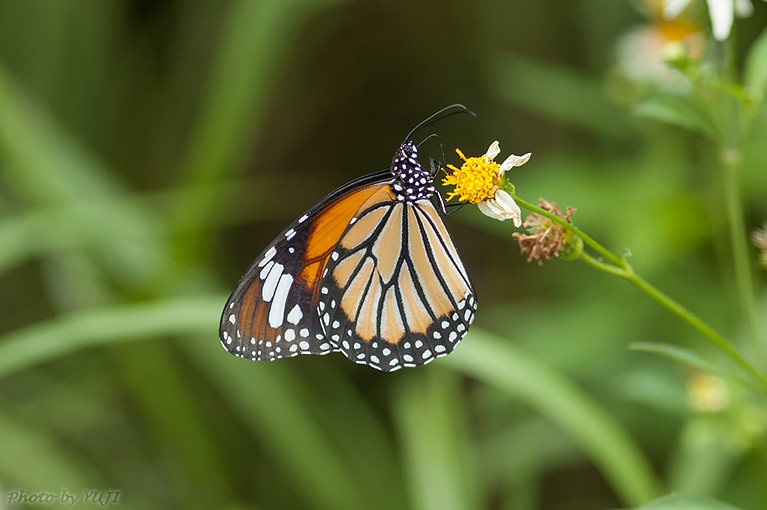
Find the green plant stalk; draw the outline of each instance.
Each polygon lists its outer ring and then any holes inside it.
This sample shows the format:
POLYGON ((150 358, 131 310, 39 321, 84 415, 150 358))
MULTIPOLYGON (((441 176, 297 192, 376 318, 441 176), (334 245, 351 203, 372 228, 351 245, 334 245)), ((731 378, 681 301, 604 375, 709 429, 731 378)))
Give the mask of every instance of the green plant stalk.
POLYGON ((762 387, 767 391, 767 379, 746 360, 737 350, 734 346, 701 319, 679 303, 658 289, 638 275, 627 262, 622 270, 596 260, 582 251, 580 258, 592 266, 624 278, 653 298, 679 317, 713 341, 744 369, 757 380, 762 387))
POLYGON ((742 204, 739 189, 739 156, 734 153, 728 152, 722 156, 723 174, 723 189, 735 277, 736 288, 757 358, 762 366, 764 361, 764 350, 760 339, 758 314, 750 261, 747 250, 748 242, 742 214, 742 204))
POLYGON ((767 379, 746 360, 731 343, 719 334, 705 322, 683 306, 639 276, 625 259, 617 257, 604 247, 573 225, 553 214, 514 196, 513 198, 519 206, 544 216, 561 225, 575 234, 612 264, 597 259, 583 252, 579 255, 579 259, 595 268, 623 278, 627 280, 710 339, 758 382, 767 395, 767 379))

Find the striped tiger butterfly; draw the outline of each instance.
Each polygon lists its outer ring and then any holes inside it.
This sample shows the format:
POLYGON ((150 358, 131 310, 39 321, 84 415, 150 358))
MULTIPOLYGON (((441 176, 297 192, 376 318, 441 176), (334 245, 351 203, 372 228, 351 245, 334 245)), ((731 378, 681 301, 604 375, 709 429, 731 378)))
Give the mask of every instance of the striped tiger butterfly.
POLYGON ((304 354, 326 354, 338 350, 351 360, 385 372, 422 365, 451 352, 467 332, 477 307, 473 286, 436 206, 445 215, 445 203, 432 184, 438 166, 433 163, 427 170, 418 161, 417 147, 411 140, 412 134, 422 127, 454 113, 472 113, 461 105, 451 105, 432 115, 413 129, 396 152, 390 169, 364 176, 336 189, 290 225, 252 262, 226 303, 220 322, 220 339, 225 349, 236 356, 257 360, 272 360, 304 354))

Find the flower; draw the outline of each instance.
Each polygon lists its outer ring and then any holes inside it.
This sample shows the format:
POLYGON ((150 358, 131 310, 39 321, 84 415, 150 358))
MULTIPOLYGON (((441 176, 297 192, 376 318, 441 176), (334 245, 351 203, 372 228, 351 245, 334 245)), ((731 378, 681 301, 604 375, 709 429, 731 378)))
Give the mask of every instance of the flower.
POLYGON ((705 38, 697 26, 684 20, 655 20, 651 23, 635 27, 623 35, 616 43, 616 57, 617 71, 633 83, 650 85, 671 91, 685 91, 689 85, 683 76, 673 68, 677 62, 681 63, 698 60, 702 56, 705 43, 705 38))
MULTIPOLYGON (((713 35, 717 40, 721 41, 725 40, 729 37, 734 20, 734 17, 745 18, 751 16, 753 12, 753 6, 750 0, 706 0, 711 21, 713 35)), ((664 0, 663 5, 663 14, 666 19, 676 18, 679 14, 691 4, 692 0, 664 0)))
POLYGON ((443 180, 443 184, 447 186, 454 186, 454 191, 448 193, 448 200, 457 197, 461 201, 477 204, 483 214, 501 221, 508 219, 512 219, 516 227, 521 226, 521 210, 509 192, 503 189, 505 185, 510 186, 505 180, 504 173, 514 167, 521 166, 531 158, 531 152, 521 156, 511 155, 501 164, 494 162, 495 157, 500 153, 499 141, 494 141, 483 156, 467 158, 459 149, 455 150, 464 162, 460 168, 447 164, 447 169, 451 172, 443 180))
POLYGON ((646 96, 648 87, 657 88, 674 93, 688 94, 691 86, 688 79, 681 73, 687 65, 702 59, 707 39, 697 17, 690 16, 686 13, 675 16, 664 16, 664 8, 670 0, 637 0, 631 4, 648 20, 627 30, 616 42, 614 73, 609 74, 611 91, 617 98, 632 103, 641 98, 646 96))
POLYGON ((760 263, 767 269, 767 222, 762 229, 756 229, 753 233, 752 231, 751 239, 753 243, 760 251, 760 263))
POLYGON ((707 412, 712 413, 724 410, 729 404, 730 398, 728 389, 723 379, 717 376, 708 373, 698 372, 692 376, 687 385, 687 401, 689 406, 693 409, 699 412, 707 412))
MULTIPOLYGON (((545 261, 564 253, 570 253, 574 256, 568 258, 574 258, 582 247, 582 241, 574 236, 571 231, 547 217, 537 213, 532 213, 525 220, 524 227, 528 229, 529 234, 514 233, 513 237, 518 241, 522 253, 529 253, 528 262, 536 259, 541 266, 545 261)), ((568 207, 564 216, 554 202, 550 203, 543 199, 539 199, 540 208, 561 218, 569 223, 571 217, 576 211, 572 207, 568 207)))

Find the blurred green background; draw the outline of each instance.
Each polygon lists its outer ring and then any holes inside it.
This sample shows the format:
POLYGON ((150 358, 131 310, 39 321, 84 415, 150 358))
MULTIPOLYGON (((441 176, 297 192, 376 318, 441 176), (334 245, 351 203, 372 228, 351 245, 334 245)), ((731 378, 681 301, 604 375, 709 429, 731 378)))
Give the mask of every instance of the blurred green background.
MULTIPOLYGON (((767 509, 766 406, 739 386, 627 347, 634 341, 694 346, 713 356, 704 338, 628 284, 576 262, 552 261, 543 267, 527 263, 511 237, 511 223, 494 222, 469 206, 446 220, 476 287, 480 306, 473 328, 456 352, 427 366, 386 375, 352 363, 339 354, 259 364, 235 358, 220 348, 217 332, 221 307, 246 266, 281 229, 333 189, 358 176, 385 168, 405 134, 418 122, 446 104, 461 102, 477 113, 477 119, 458 116, 432 126, 442 137, 448 162, 457 163, 453 148, 478 156, 497 138, 505 155, 533 152, 532 161, 511 176, 520 196, 577 208, 576 224, 617 253, 630 248, 635 269, 737 342, 744 329, 736 303, 719 183, 706 151, 684 131, 634 116, 631 105, 645 85, 620 71, 618 49, 628 32, 654 21, 644 3, 611 0, 434 2, 317 0, 187 1, 0 0, 0 493, 0 508, 14 508, 9 495, 117 490, 121 509, 598 509, 634 507, 674 490, 706 495, 752 510, 767 509)), ((767 121, 762 114, 747 150, 742 179, 747 226, 754 229, 767 219, 767 121)), ((737 22, 740 54, 767 23, 767 4, 756 2, 754 17, 737 22)), ((437 143, 421 153, 441 158, 437 143)))

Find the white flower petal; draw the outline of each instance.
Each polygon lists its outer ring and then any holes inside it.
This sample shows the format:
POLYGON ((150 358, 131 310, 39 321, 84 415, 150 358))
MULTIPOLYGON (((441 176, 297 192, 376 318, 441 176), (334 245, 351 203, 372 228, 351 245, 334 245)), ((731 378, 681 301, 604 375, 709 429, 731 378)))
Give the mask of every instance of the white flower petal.
POLYGON ((500 214, 496 213, 494 208, 491 208, 488 204, 494 199, 491 199, 484 202, 481 202, 477 204, 480 211, 485 215, 492 218, 496 219, 503 222, 506 218, 500 214))
POLYGON ((494 141, 490 146, 487 151, 485 155, 486 156, 491 160, 495 158, 501 152, 500 149, 499 143, 498 141, 494 141))
POLYGON ((706 0, 708 5, 709 13, 711 19, 713 35, 716 39, 721 41, 727 39, 730 33, 734 18, 734 4, 733 0, 706 0))
POLYGON ((514 167, 517 167, 522 165, 529 161, 532 153, 527 153, 521 156, 511 155, 500 165, 499 170, 499 175, 500 175, 514 167))
POLYGON ((499 190, 493 199, 487 200, 478 204, 480 211, 485 215, 501 221, 512 219, 514 223, 515 227, 520 227, 522 222, 521 219, 521 210, 509 193, 504 190, 499 190))
POLYGON ((665 0, 663 3, 663 17, 668 20, 677 17, 691 2, 691 0, 665 0))

